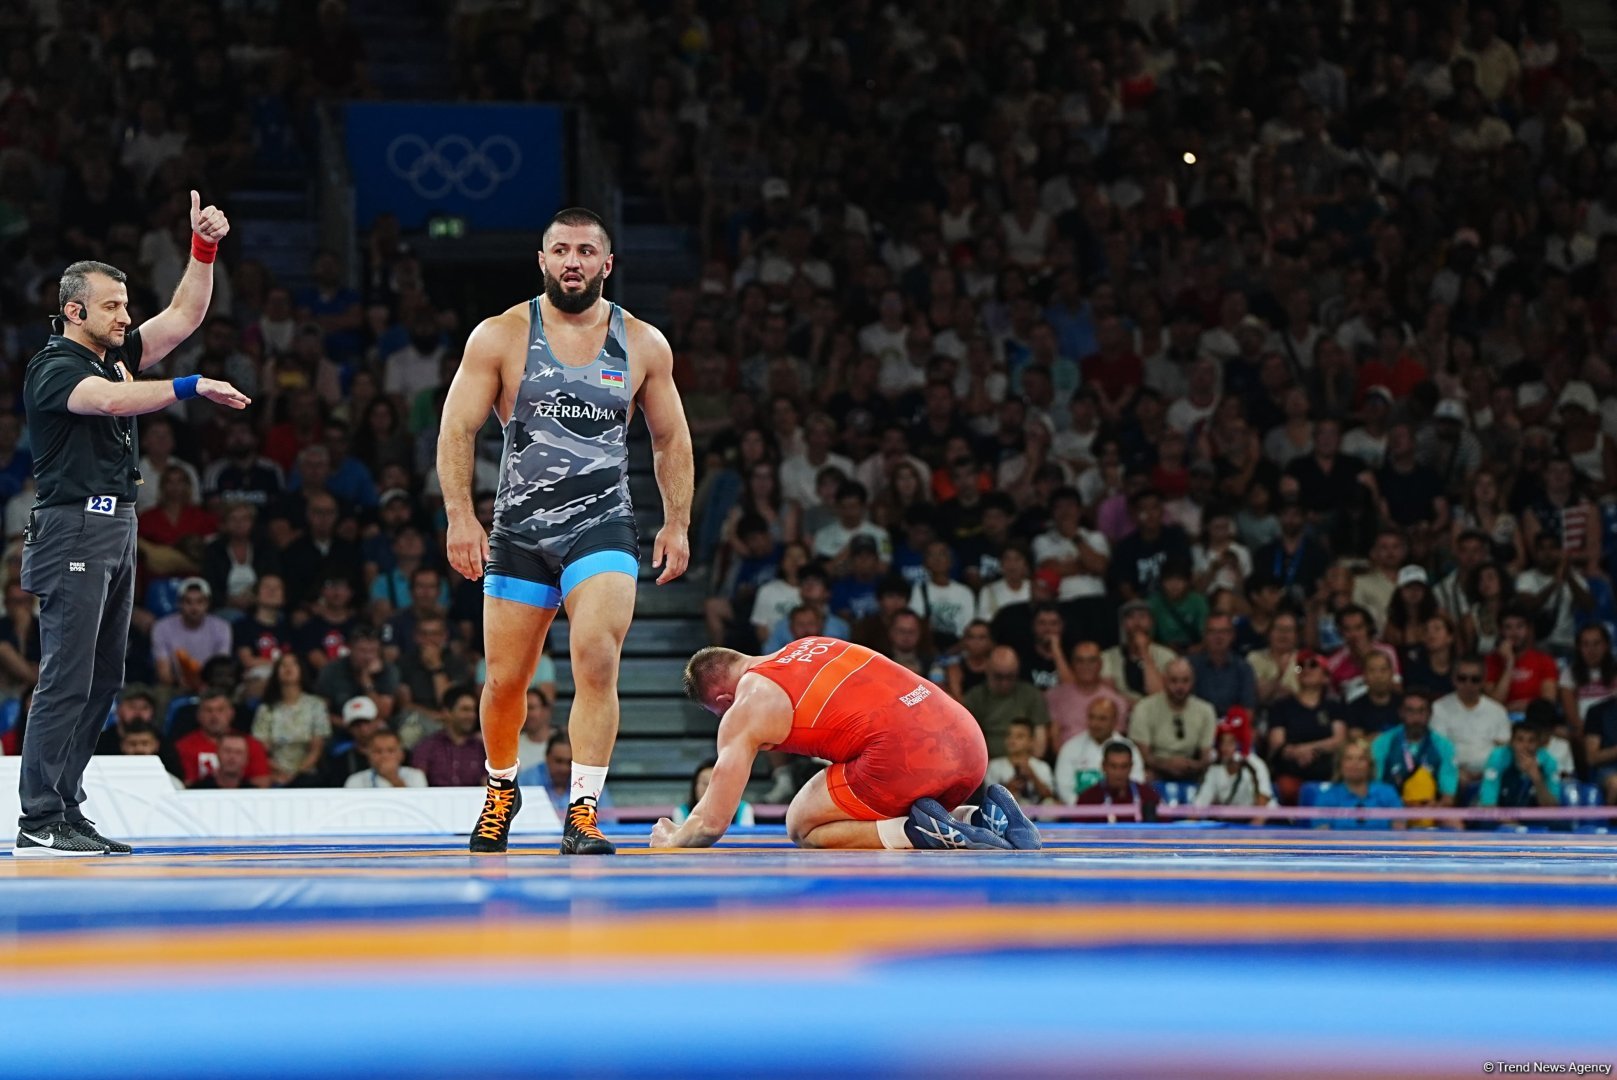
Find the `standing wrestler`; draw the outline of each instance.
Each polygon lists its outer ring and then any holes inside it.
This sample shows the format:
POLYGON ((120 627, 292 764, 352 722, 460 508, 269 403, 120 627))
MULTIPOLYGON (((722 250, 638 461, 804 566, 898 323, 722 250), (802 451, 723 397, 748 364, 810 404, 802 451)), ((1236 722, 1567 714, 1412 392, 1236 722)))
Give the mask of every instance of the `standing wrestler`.
POLYGON ((650 428, 665 522, 655 541, 652 566, 661 568, 658 585, 674 580, 686 570, 693 471, 691 440, 672 373, 672 352, 661 332, 600 296, 613 265, 611 239, 598 215, 576 207, 558 213, 544 231, 539 258, 545 293, 482 322, 472 333, 447 396, 439 437, 437 462, 448 520, 447 555, 455 570, 470 579, 483 578, 487 677, 480 705, 489 777, 485 805, 470 839, 471 852, 505 852, 511 823, 520 808, 517 745, 526 714, 526 692, 558 605, 567 605, 575 696, 568 726, 574 755, 562 853, 611 854, 615 849, 598 828, 596 811, 619 726, 617 680, 622 643, 633 615, 640 549, 628 485, 627 428, 637 401, 650 428), (493 532, 487 536, 475 517, 472 494, 474 437, 493 408, 505 429, 493 532))

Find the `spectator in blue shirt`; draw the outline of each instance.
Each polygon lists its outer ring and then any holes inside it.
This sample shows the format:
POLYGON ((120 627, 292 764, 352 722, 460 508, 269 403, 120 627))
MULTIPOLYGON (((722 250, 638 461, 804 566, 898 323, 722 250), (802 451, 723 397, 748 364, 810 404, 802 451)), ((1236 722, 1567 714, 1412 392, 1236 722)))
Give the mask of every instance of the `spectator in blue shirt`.
MULTIPOLYGON (((555 731, 546 743, 545 760, 523 767, 517 778, 520 787, 543 790, 549 798, 558 815, 565 815, 570 799, 572 750, 567 731, 555 731)), ((597 808, 608 808, 613 806, 609 791, 603 790, 597 808)))
MULTIPOLYGON (((1396 790, 1387 783, 1372 779, 1373 757, 1370 745, 1362 739, 1348 743, 1342 751, 1336 782, 1322 788, 1314 805, 1322 807, 1347 808, 1396 808, 1404 805, 1396 790)), ((1332 818, 1315 820, 1315 828, 1367 830, 1404 829, 1407 822, 1382 818, 1332 818)))
POLYGON ((1190 660, 1195 676, 1195 695, 1211 703, 1216 714, 1223 716, 1234 706, 1242 706, 1255 713, 1257 706, 1257 689, 1255 676, 1249 663, 1233 651, 1235 628, 1231 616, 1224 614, 1211 614, 1204 625, 1202 650, 1191 655, 1190 660))
POLYGON ((877 590, 883 576, 879 550, 874 540, 866 536, 856 536, 850 543, 850 572, 835 579, 831 587, 830 607, 832 612, 852 625, 878 612, 877 590))
POLYGON ((1458 789, 1458 771, 1453 743, 1444 736, 1430 729, 1431 709, 1430 693, 1423 688, 1412 688, 1406 691, 1398 712, 1403 723, 1378 735, 1372 745, 1376 777, 1403 793, 1405 785, 1425 771, 1436 788, 1436 805, 1453 807, 1458 789))
POLYGON ((336 361, 350 360, 361 354, 362 342, 360 332, 363 320, 360 296, 358 292, 341 284, 341 268, 335 255, 327 250, 316 255, 313 270, 314 283, 299 290, 295 297, 299 321, 317 323, 323 331, 326 351, 336 361))
POLYGON ((1513 727, 1510 745, 1494 748, 1486 762, 1476 804, 1483 807, 1554 807, 1560 805, 1561 791, 1557 765, 1554 758, 1544 747, 1553 730, 1535 720, 1526 720, 1513 727))
MULTIPOLYGON (((324 430, 324 438, 330 457, 330 475, 327 481, 327 490, 345 503, 372 511, 378 504, 378 494, 374 480, 367 466, 350 452, 350 433, 347 425, 338 420, 327 421, 324 430)), ((288 489, 296 490, 295 480, 288 489)), ((409 494, 401 492, 407 498, 409 494)))

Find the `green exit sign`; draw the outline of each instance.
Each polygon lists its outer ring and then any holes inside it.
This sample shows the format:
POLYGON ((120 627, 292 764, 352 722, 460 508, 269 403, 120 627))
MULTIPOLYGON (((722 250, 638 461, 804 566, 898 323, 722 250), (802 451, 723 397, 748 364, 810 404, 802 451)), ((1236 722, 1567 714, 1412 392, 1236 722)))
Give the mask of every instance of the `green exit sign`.
POLYGON ((466 235, 467 229, 466 221, 462 216, 434 216, 428 220, 427 231, 429 237, 435 239, 461 239, 466 235))

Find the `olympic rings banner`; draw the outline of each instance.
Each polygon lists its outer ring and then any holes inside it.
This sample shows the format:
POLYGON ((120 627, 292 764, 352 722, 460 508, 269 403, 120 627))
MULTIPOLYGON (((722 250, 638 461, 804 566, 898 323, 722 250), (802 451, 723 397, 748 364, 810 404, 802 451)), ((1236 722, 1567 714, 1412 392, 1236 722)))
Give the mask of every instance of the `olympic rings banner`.
POLYGON ((350 102, 346 107, 346 145, 360 228, 367 228, 380 213, 393 212, 405 228, 420 228, 430 216, 442 213, 464 217, 472 228, 511 230, 537 229, 564 203, 566 146, 563 110, 554 106, 532 105, 350 102))

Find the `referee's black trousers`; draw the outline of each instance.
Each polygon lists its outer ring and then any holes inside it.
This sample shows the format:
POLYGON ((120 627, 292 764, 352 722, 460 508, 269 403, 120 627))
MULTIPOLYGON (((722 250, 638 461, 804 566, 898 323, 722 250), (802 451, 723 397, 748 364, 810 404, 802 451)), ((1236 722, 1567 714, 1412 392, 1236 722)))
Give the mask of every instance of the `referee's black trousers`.
POLYGON ((35 830, 53 822, 82 820, 83 775, 123 682, 125 658, 135 590, 136 518, 132 500, 124 500, 111 515, 92 512, 81 505, 49 506, 33 511, 22 557, 21 587, 40 598, 41 666, 23 737, 20 789, 21 828, 35 830))

